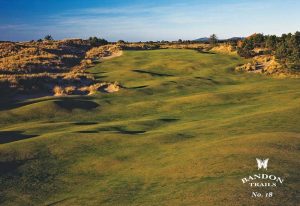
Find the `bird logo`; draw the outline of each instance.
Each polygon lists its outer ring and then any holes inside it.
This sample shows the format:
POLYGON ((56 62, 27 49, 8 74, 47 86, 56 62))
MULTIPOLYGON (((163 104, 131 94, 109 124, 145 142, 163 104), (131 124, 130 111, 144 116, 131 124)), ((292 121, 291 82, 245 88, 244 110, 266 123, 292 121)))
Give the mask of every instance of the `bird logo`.
POLYGON ((260 159, 256 158, 257 162, 258 170, 260 170, 262 168, 266 169, 267 171, 267 169, 269 158, 262 160, 264 159, 260 159))

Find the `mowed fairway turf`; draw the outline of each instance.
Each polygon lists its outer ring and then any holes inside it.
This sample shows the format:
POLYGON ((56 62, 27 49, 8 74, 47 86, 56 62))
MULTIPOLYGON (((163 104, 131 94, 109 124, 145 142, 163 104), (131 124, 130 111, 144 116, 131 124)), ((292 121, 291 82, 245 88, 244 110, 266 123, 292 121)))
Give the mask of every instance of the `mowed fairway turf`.
POLYGON ((92 96, 46 97, 3 105, 0 109, 0 175, 0 205, 73 205, 221 205, 235 206, 246 205, 297 205, 299 201, 299 184, 300 156, 299 149, 300 127, 300 81, 296 79, 277 79, 257 74, 237 73, 232 69, 246 61, 234 55, 203 53, 191 50, 173 50, 136 51, 125 51, 122 56, 102 62, 89 70, 100 81, 118 81, 123 87, 119 92, 110 94, 100 92, 92 96), (256 189, 242 183, 241 178, 260 172, 271 174, 284 178, 284 183, 275 188, 256 189), (268 171, 263 170, 257 171, 256 157, 269 159, 268 171), (274 192, 274 198, 251 198, 251 192, 274 192))

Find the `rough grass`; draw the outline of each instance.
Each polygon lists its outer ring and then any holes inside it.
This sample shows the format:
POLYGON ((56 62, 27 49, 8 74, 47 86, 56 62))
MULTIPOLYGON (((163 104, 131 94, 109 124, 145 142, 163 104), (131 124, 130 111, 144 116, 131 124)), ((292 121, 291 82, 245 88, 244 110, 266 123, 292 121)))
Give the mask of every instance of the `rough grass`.
POLYGON ((1 132, 0 159, 0 188, 1 192, 0 201, 1 205, 238 205, 297 205, 299 188, 299 140, 300 124, 299 90, 300 82, 296 79, 274 79, 259 75, 232 72, 235 66, 245 62, 234 55, 201 53, 190 50, 169 50, 127 51, 120 57, 103 62, 89 71, 96 77, 109 82, 118 81, 123 87, 118 93, 108 94, 98 92, 93 96, 80 96, 41 98, 1 106, 0 111, 1 132), (241 178, 257 171, 255 157, 270 158, 268 172, 276 174, 285 178, 284 186, 276 188, 274 199, 250 199, 251 191, 248 186, 242 185, 241 178))

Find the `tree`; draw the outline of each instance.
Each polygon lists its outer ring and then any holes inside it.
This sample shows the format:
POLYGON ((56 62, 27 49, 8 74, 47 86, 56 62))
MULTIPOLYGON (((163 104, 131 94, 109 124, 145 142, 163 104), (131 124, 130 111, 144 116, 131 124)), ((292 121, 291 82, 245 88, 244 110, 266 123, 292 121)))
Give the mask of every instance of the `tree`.
POLYGON ((118 40, 117 43, 120 44, 125 44, 125 41, 123 40, 118 40))
POLYGON ((252 57, 254 54, 253 50, 254 48, 254 44, 252 39, 250 37, 249 39, 245 39, 242 43, 240 47, 238 47, 237 51, 239 55, 243 57, 248 58, 252 57))
POLYGON ((255 48, 256 47, 263 47, 264 45, 265 38, 263 34, 259 33, 254 33, 256 34, 251 35, 249 39, 249 40, 253 42, 255 48))
POLYGON ((210 44, 213 46, 215 46, 217 44, 218 40, 216 34, 212 34, 209 39, 210 44))
POLYGON ((47 35, 43 38, 45 39, 43 40, 50 41, 54 40, 52 36, 51 35, 47 35))
POLYGON ((277 41, 277 37, 274 35, 269 35, 271 36, 266 36, 265 41, 265 47, 271 50, 275 50, 276 48, 277 41))
POLYGON ((249 58, 260 54, 254 53, 254 48, 260 48, 264 47, 267 49, 262 53, 266 54, 270 54, 275 56, 277 60, 281 65, 287 69, 296 70, 300 71, 300 32, 296 32, 295 34, 287 33, 289 34, 284 34, 280 37, 273 35, 268 35, 266 36, 262 34, 254 34, 247 38, 242 41, 238 42, 237 47, 237 51, 240 56, 247 58, 249 58))
POLYGON ((288 34, 283 34, 279 39, 279 41, 276 46, 275 55, 278 60, 286 67, 289 69, 298 70, 300 70, 300 33, 296 32, 294 35, 290 33, 288 34))
POLYGON ((88 41, 90 42, 91 46, 99 46, 108 44, 108 41, 102 38, 93 37, 89 37, 88 41))

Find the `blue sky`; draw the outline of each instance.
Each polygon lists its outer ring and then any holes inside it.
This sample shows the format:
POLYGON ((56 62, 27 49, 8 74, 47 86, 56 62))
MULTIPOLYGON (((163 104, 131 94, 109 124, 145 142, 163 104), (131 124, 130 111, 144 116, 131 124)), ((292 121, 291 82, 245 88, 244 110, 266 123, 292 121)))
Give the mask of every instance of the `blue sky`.
POLYGON ((146 0, 53 0, 0 0, 0 40, 5 40, 24 41, 34 39, 42 38, 47 34, 51 34, 55 39, 72 38, 86 38, 90 36, 99 36, 111 41, 115 41, 121 39, 128 41, 163 40, 192 39, 208 36, 214 32, 220 38, 226 38, 236 36, 247 36, 253 33, 275 34, 279 35, 283 33, 294 32, 300 29, 300 0, 184 0, 146 0))

